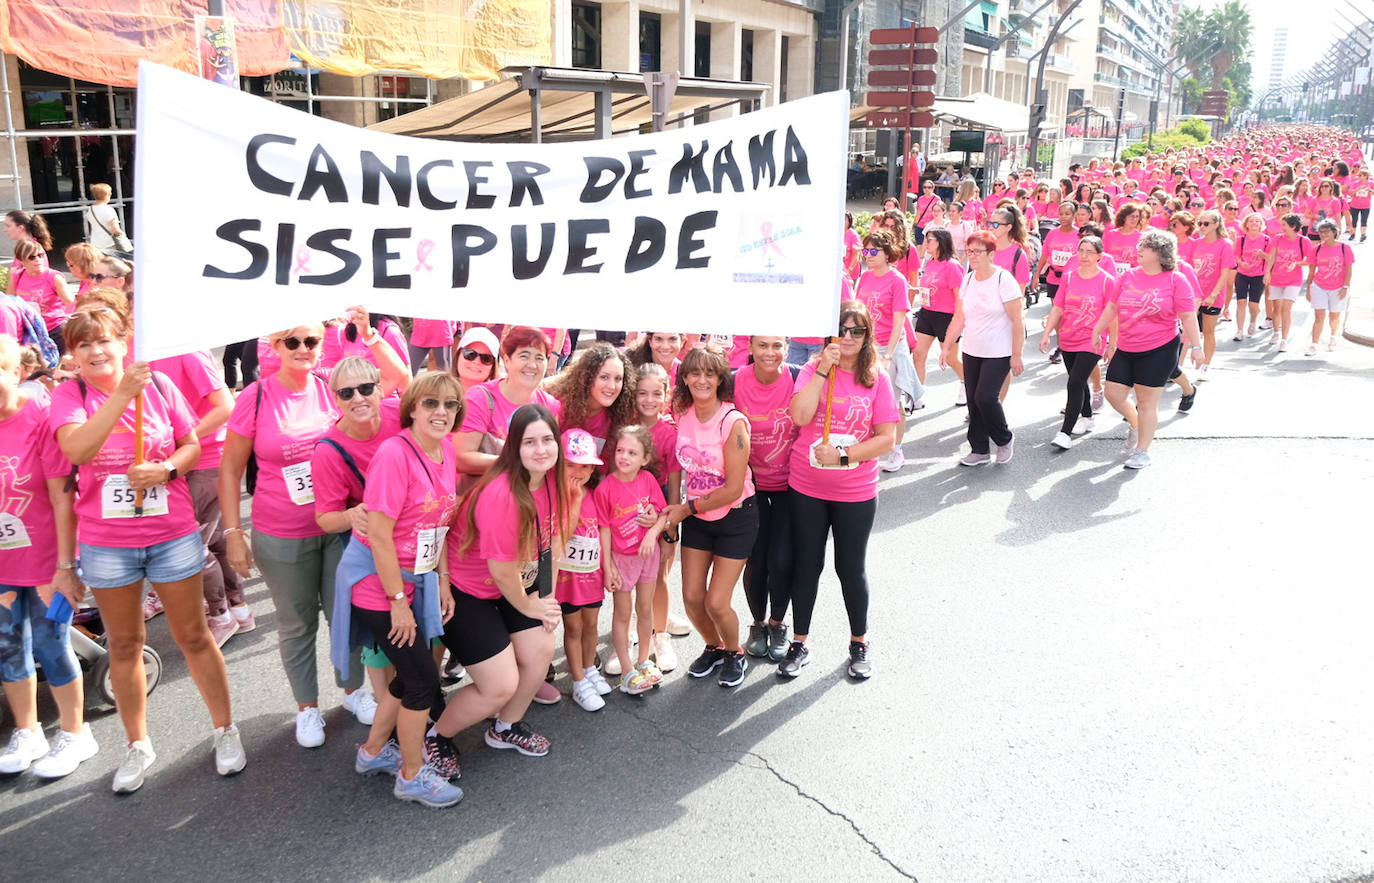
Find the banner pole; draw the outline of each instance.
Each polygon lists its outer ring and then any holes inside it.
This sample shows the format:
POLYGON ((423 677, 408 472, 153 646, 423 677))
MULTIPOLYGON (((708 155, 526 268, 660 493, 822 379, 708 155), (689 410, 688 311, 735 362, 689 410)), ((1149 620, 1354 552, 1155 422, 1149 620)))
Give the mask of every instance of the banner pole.
POLYGON ((823 428, 822 444, 829 444, 832 419, 833 399, 833 392, 835 380, 835 373, 838 369, 838 364, 832 366, 827 379, 825 394, 826 395, 823 428))
MULTIPOLYGON (((142 391, 140 391, 135 401, 135 465, 143 464, 145 456, 144 413, 144 400, 142 391)), ((136 491, 134 509, 135 516, 141 516, 145 497, 145 491, 141 489, 136 491)))

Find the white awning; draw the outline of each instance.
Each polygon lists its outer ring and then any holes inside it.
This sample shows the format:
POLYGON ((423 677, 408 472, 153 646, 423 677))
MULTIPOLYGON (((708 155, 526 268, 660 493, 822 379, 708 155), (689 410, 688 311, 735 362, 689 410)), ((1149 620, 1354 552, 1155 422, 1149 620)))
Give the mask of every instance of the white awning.
POLYGON ((1028 132, 1029 108, 1023 105, 997 98, 986 93, 975 93, 967 98, 955 98, 937 97, 934 107, 934 113, 937 118, 950 123, 990 131, 997 131, 1007 134, 1028 132))

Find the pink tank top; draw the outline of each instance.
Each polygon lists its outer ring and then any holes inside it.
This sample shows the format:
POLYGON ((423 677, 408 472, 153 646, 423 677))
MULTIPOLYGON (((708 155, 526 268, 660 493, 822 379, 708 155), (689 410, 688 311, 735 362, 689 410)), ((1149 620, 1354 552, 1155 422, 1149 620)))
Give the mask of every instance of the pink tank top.
MULTIPOLYGON (((695 409, 690 407, 678 419, 677 457, 682 467, 686 500, 697 500, 725 485, 724 444, 736 422, 745 421, 746 433, 749 428, 746 416, 730 403, 723 403, 716 413, 704 423, 697 419, 695 409)), ((725 517, 731 509, 755 494, 751 471, 747 467, 745 482, 740 496, 728 506, 698 512, 697 517, 707 521, 715 521, 725 517)))

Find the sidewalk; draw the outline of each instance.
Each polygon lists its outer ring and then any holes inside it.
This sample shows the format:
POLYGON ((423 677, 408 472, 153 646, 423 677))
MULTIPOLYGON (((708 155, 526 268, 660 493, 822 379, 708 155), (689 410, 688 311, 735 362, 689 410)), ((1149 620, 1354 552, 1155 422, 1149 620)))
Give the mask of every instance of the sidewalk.
POLYGON ((1374 240, 1363 242, 1348 243, 1354 248, 1356 261, 1351 281, 1351 301, 1345 321, 1343 335, 1347 340, 1366 346, 1374 347, 1374 240))

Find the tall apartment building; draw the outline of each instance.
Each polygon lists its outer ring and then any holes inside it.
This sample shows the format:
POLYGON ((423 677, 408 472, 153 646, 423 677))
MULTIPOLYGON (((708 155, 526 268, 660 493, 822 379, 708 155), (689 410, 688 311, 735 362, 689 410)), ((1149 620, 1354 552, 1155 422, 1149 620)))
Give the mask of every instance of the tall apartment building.
POLYGON ((1278 86, 1284 79, 1289 30, 1286 26, 1275 28, 1272 38, 1272 52, 1269 72, 1268 87, 1272 88, 1278 86))
POLYGON ((1171 56, 1170 46, 1176 14, 1175 4, 1169 0, 1084 0, 1074 13, 1085 20, 1080 27, 1086 37, 1074 44, 1073 52, 1084 71, 1075 80, 1070 104, 1088 104, 1114 121, 1121 91, 1125 89, 1124 130, 1129 136, 1149 127, 1150 102, 1158 97, 1162 116, 1169 87, 1163 66, 1171 56))

